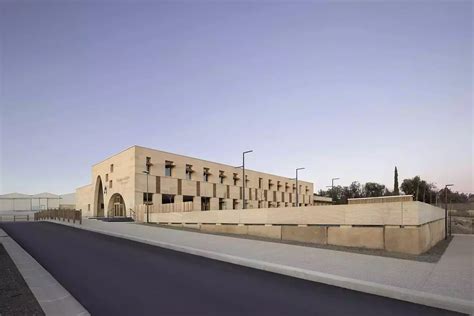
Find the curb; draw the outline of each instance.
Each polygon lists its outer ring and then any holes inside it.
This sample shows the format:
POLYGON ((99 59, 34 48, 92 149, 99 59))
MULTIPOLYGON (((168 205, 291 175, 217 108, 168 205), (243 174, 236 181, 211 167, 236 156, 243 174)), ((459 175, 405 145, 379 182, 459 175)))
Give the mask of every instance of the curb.
MULTIPOLYGON (((112 232, 65 223, 58 223, 64 225, 111 236, 130 240, 147 244, 203 257, 248 267, 311 281, 344 288, 357 291, 404 301, 472 315, 474 312, 474 302, 460 299, 392 286, 385 285, 313 271, 272 263, 229 255, 216 252, 147 239, 119 233, 112 232)), ((49 221, 55 223, 55 221, 49 221)))
POLYGON ((60 283, 11 237, 1 228, 0 233, 1 242, 14 263, 39 304, 45 315, 91 315, 60 283))

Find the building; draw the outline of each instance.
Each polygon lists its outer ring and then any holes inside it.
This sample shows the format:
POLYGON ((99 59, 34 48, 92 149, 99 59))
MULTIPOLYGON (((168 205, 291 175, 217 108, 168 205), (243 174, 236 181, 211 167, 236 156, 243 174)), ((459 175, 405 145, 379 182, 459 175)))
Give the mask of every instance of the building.
MULTIPOLYGON (((242 169, 236 167, 185 156, 137 146, 133 146, 92 166, 92 183, 76 189, 76 209, 82 209, 84 215, 92 217, 130 216, 141 206, 148 203, 154 212, 239 209, 243 209, 242 169)), ((245 196, 248 208, 268 208, 296 206, 296 180, 246 169, 246 185, 245 196)), ((313 204, 313 183, 298 180, 299 206, 308 206, 313 204)))
POLYGON ((12 193, 0 195, 0 211, 35 211, 47 209, 68 208, 75 209, 75 195, 74 193, 59 195, 46 192, 32 195, 20 193, 12 193))
POLYGON ((333 203, 332 198, 330 197, 326 197, 315 194, 313 196, 313 205, 332 205, 333 203))

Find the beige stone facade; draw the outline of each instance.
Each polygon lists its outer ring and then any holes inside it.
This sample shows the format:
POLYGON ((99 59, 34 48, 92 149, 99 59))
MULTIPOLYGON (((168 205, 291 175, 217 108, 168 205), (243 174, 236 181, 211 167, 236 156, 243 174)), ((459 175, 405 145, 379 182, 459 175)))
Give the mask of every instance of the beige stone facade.
MULTIPOLYGON (((92 183, 76 190, 76 208, 81 209, 86 216, 132 216, 141 205, 146 204, 148 198, 152 212, 218 210, 243 209, 243 176, 241 168, 138 146, 133 146, 97 164, 92 167, 92 183), (148 176, 144 171, 149 172, 148 176)), ((292 207, 296 205, 296 180, 246 169, 245 195, 248 209, 292 207)), ((313 204, 313 183, 298 180, 299 206, 309 206, 313 204)))

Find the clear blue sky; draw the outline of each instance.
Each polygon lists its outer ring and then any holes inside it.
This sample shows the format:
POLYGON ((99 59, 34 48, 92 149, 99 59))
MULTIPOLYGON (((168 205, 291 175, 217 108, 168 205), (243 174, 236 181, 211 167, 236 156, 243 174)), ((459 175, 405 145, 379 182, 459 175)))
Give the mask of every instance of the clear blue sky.
POLYGON ((57 193, 72 192, 76 187, 91 183, 91 165, 125 148, 135 144, 239 166, 242 150, 254 149, 247 162, 249 168, 291 177, 295 167, 307 167, 300 177, 315 183, 318 190, 330 184, 331 177, 341 177, 339 184, 347 185, 356 180, 382 182, 392 189, 394 165, 399 167, 400 180, 417 175, 439 184, 455 183, 455 190, 473 192, 473 157, 472 32, 473 6, 472 1, 326 2, 218 2, 180 1, 176 2, 60 1, 0 1, 1 66, 1 144, 0 193, 49 191, 57 193))

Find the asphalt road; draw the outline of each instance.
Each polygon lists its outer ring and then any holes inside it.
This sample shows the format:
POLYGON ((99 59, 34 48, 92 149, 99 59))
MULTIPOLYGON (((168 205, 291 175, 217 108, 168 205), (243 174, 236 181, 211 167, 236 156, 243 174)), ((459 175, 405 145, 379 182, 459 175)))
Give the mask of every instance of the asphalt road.
POLYGON ((424 306, 298 279, 244 267, 122 239, 51 223, 0 223, 1 227, 42 265, 93 315, 450 315, 454 313, 424 306))

